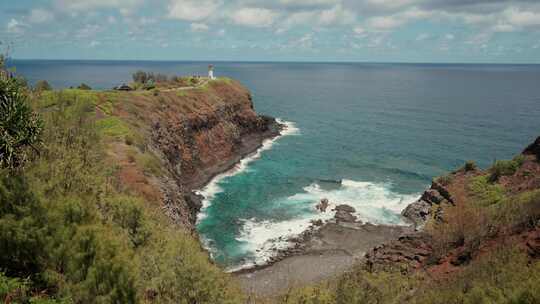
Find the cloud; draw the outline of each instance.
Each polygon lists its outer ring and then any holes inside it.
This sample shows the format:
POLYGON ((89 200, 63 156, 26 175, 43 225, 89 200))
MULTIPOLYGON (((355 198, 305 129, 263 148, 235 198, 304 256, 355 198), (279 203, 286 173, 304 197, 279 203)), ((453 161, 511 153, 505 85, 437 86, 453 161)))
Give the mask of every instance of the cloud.
POLYGON ((191 23, 190 26, 191 31, 194 32, 205 32, 209 30, 209 26, 203 23, 191 23))
POLYGON ((271 26, 274 22, 278 14, 272 10, 268 9, 260 8, 243 8, 234 12, 230 16, 231 20, 236 24, 245 26, 254 27, 266 27, 271 26))
POLYGON ((355 19, 355 15, 351 10, 344 9, 342 5, 337 5, 329 9, 323 10, 320 14, 319 19, 319 23, 325 25, 339 24, 343 24, 352 23, 355 19))
POLYGON ((98 33, 102 31, 103 29, 102 27, 96 24, 88 24, 83 27, 84 28, 79 29, 75 35, 76 38, 81 39, 85 39, 95 37, 98 33))
POLYGON ((169 12, 168 17, 174 19, 184 20, 189 21, 199 21, 204 20, 215 14, 222 4, 222 2, 213 0, 173 0, 169 2, 168 10, 169 12))
POLYGON ((115 9, 119 10, 123 14, 129 14, 143 3, 143 0, 79 0, 56 0, 55 3, 56 8, 60 10, 73 13, 84 12, 100 9, 115 9))
POLYGON ((512 7, 507 9, 503 14, 510 25, 522 27, 535 26, 540 26, 540 12, 537 12, 522 10, 518 8, 512 7))
POLYGON ((45 23, 51 21, 54 17, 53 13, 45 9, 40 8, 36 8, 31 10, 27 20, 31 23, 39 24, 40 23, 45 23))
POLYGON ((24 33, 27 26, 27 25, 13 18, 9 21, 8 22, 6 28, 7 32, 13 34, 22 34, 24 33))

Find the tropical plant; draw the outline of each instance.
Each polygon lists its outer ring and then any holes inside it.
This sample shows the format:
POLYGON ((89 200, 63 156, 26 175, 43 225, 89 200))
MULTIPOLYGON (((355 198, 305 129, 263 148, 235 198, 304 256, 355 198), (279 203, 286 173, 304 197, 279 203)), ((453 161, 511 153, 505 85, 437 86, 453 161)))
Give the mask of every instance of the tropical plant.
POLYGON ((37 146, 41 141, 40 137, 43 126, 41 119, 32 110, 28 102, 27 96, 20 84, 16 79, 5 79, 0 81, 0 168, 14 168, 22 166, 28 157, 30 148, 37 151, 37 146))

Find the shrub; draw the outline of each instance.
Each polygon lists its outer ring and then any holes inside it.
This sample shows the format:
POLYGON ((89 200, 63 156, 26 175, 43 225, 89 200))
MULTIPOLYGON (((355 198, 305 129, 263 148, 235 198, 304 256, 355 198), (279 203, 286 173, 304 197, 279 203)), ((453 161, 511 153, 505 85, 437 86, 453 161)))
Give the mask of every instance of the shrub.
POLYGON ((37 151, 36 147, 41 141, 41 135, 43 127, 42 121, 32 110, 29 105, 27 97, 18 83, 12 79, 0 80, 0 168, 14 168, 22 166, 27 159, 31 150, 37 151))
POLYGON ((535 227, 540 219, 540 190, 531 191, 522 193, 517 196, 506 199, 503 203, 499 204, 494 208, 492 218, 493 216, 493 221, 499 225, 501 229, 521 230, 535 227))
POLYGON ((475 162, 473 161, 467 161, 464 166, 464 171, 466 172, 473 171, 477 170, 477 166, 475 162))
POLYGON ((432 246, 434 251, 432 259, 437 260, 447 255, 450 250, 458 247, 462 247, 464 257, 476 250, 483 240, 487 238, 491 235, 492 229, 490 225, 488 214, 484 208, 472 202, 468 202, 460 205, 445 208, 444 213, 444 221, 436 223, 427 227, 428 231, 432 236, 432 246))
POLYGON ((482 206, 486 206, 496 204, 500 202, 505 198, 504 189, 502 186, 495 184, 490 183, 491 176, 479 176, 471 179, 467 187, 471 195, 474 199, 476 203, 482 206))
POLYGON ((425 284, 414 295, 415 303, 445 304, 451 303, 540 303, 540 295, 535 291, 540 284, 540 264, 537 260, 529 264, 526 255, 518 250, 510 247, 500 247, 493 249, 479 261, 473 263, 455 276, 444 282, 425 284))
POLYGON ((44 80, 41 80, 35 83, 34 89, 39 92, 44 91, 48 91, 52 90, 52 88, 48 82, 44 80))
POLYGON ((77 88, 81 90, 92 90, 92 88, 84 83, 83 83, 81 84, 77 87, 77 88))
POLYGON ((447 186, 451 184, 453 180, 453 176, 449 174, 446 175, 442 176, 441 176, 435 179, 435 181, 443 185, 443 186, 447 186))
POLYGON ((490 182, 497 182, 500 177, 513 175, 522 165, 525 160, 524 155, 517 155, 514 159, 510 160, 502 160, 496 161, 490 169, 490 182))
POLYGON ((143 71, 139 70, 140 71, 135 72, 132 76, 134 82, 136 83, 145 84, 148 80, 149 79, 147 73, 143 71))

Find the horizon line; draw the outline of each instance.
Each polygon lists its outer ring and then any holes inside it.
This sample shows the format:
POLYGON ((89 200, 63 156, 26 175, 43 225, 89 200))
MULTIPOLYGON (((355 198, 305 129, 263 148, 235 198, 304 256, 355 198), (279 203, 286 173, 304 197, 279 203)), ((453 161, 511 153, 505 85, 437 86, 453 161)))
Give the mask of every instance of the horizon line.
POLYGON ((260 60, 206 60, 202 59, 188 60, 156 59, 56 59, 50 58, 46 59, 34 58, 10 58, 9 61, 76 61, 99 62, 97 61, 106 62, 108 61, 113 62, 183 62, 204 63, 211 62, 234 63, 309 63, 334 64, 338 63, 351 64, 435 64, 476 65, 540 65, 540 62, 470 62, 448 61, 435 61, 431 62, 423 61, 377 61, 333 60, 260 60))

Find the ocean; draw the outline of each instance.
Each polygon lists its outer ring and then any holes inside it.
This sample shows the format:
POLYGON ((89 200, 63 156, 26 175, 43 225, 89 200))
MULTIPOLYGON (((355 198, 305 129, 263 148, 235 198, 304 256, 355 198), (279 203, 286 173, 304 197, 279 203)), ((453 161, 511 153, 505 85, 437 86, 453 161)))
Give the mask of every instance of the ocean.
MULTIPOLYGON (((256 110, 260 113, 277 117, 288 126, 280 138, 265 142, 263 148, 243 161, 234 169, 217 177, 206 187, 198 191, 206 197, 197 227, 201 238, 215 260, 230 270, 264 262, 277 248, 287 246, 286 237, 300 233, 313 219, 329 219, 332 214, 318 214, 313 206, 324 197, 332 204, 348 204, 355 207, 359 219, 378 224, 404 224, 399 214, 406 205, 417 199, 433 178, 472 160, 482 167, 488 167, 494 160, 511 158, 540 134, 540 65, 387 64, 383 63, 270 63, 214 62, 216 76, 227 76, 238 80, 251 90, 256 110)), ((208 62, 58 61, 24 60, 12 62, 18 72, 32 83, 44 78, 56 88, 76 86, 83 82, 96 89, 107 89, 130 80, 131 74, 139 69, 168 74, 206 74, 208 62)))

